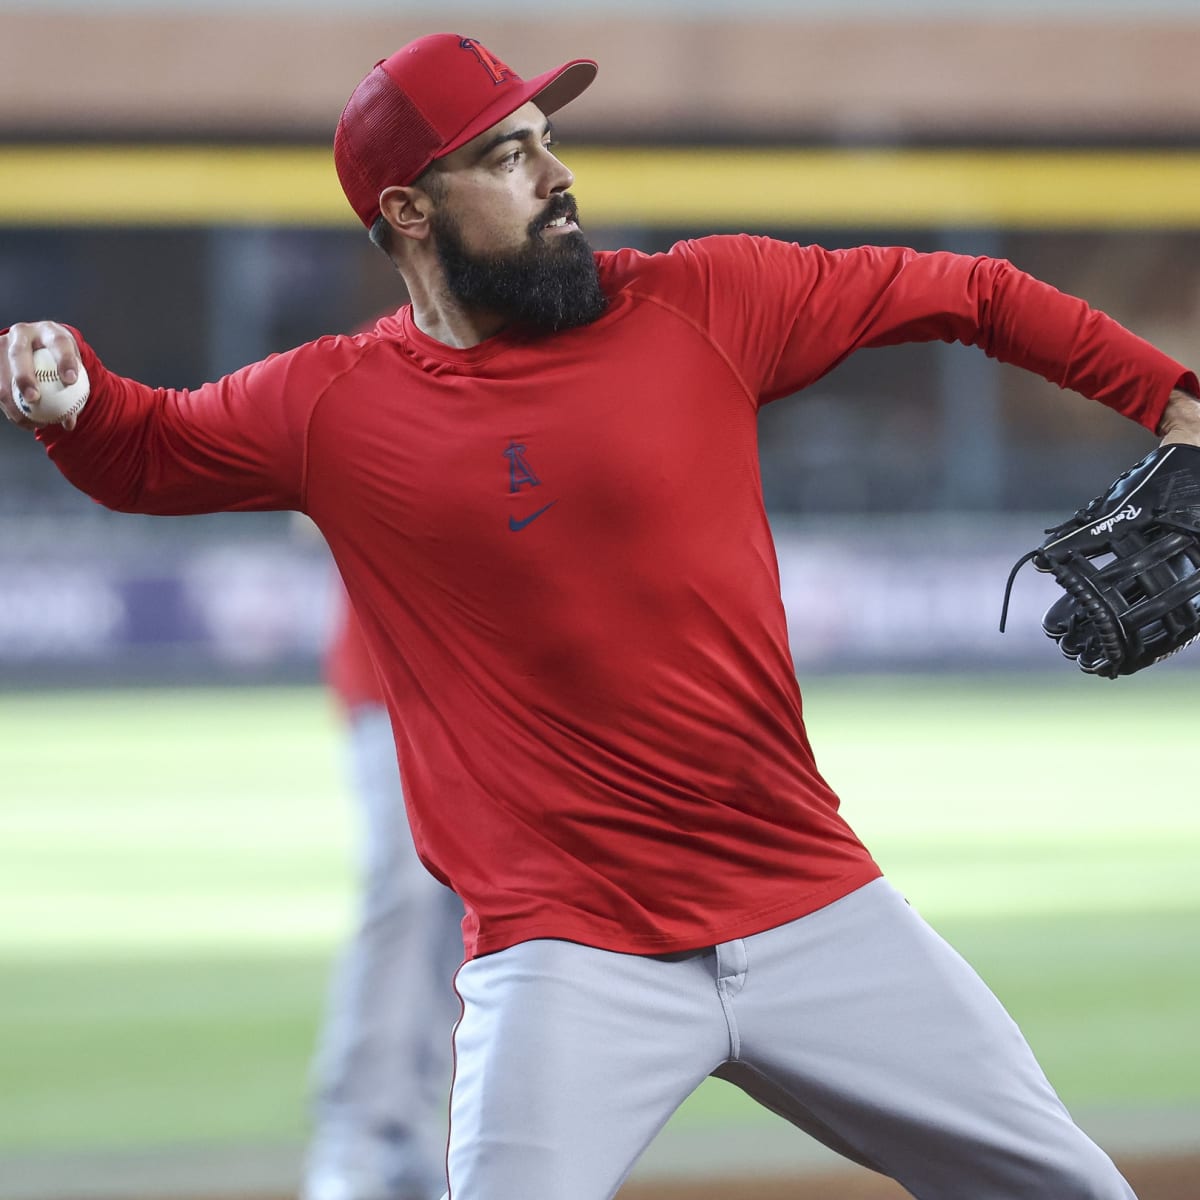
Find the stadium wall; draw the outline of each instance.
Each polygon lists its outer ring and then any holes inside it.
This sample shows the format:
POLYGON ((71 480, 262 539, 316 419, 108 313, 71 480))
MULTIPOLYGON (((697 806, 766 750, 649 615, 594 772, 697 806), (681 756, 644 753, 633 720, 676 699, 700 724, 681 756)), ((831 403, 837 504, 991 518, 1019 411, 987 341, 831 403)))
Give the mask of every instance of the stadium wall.
POLYGON ((1193 139, 1200 135, 1200 90, 1188 85, 1200 47, 1200 14, 1192 5, 1169 11, 1056 13, 1052 4, 1040 15, 985 5, 984 16, 875 14, 789 15, 723 6, 688 15, 651 9, 610 14, 598 7, 503 17, 487 5, 382 14, 354 9, 221 9, 218 15, 200 6, 89 7, 64 13, 48 7, 3 6, 4 36, 0 41, 0 136, 227 135, 231 133, 326 139, 351 88, 376 60, 404 41, 450 24, 503 50, 520 71, 586 54, 602 62, 602 82, 572 114, 572 137, 870 140, 1016 138, 1193 139), (71 85, 47 87, 47 54, 57 78, 71 85))

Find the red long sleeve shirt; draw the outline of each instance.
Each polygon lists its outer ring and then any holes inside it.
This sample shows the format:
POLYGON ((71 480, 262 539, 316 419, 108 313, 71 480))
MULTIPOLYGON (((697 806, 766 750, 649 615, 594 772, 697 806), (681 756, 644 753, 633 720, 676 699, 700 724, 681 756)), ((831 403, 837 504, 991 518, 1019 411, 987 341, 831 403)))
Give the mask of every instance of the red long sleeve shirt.
POLYGON ((41 431, 59 468, 79 487, 114 509, 164 514, 240 509, 302 509, 317 522, 332 549, 366 636, 393 715, 415 842, 426 865, 465 899, 469 956, 545 936, 628 952, 668 952, 741 937, 814 910, 879 874, 817 769, 804 727, 757 466, 756 417, 759 404, 804 389, 859 347, 957 339, 1079 391, 1154 429, 1173 386, 1198 390, 1194 375, 1112 321, 1000 261, 878 247, 833 252, 739 235, 681 244, 663 256, 624 251, 597 256, 610 309, 595 325, 547 337, 508 331, 468 349, 451 349, 420 333, 407 307, 364 335, 324 338, 193 391, 155 390, 108 373, 85 346, 94 391, 75 432, 41 431))

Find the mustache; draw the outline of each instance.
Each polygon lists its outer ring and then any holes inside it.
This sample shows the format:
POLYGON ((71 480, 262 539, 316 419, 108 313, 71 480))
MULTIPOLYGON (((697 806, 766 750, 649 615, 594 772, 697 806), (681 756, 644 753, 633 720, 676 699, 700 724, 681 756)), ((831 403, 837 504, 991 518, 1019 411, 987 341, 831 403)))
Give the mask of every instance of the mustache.
POLYGON ((552 222, 564 217, 580 225, 578 206, 574 196, 569 193, 560 193, 552 197, 543 212, 529 224, 529 232, 531 236, 537 236, 552 222))

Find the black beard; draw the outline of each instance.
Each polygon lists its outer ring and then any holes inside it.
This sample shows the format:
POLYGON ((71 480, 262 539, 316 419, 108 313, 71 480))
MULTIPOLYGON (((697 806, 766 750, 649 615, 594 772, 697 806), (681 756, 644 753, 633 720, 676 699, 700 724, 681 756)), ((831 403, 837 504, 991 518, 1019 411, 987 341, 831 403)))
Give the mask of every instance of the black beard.
POLYGON ((436 209, 431 218, 437 251, 450 295, 466 309, 494 313, 511 322, 543 332, 558 332, 590 324, 602 315, 608 302, 601 288, 593 251, 581 231, 542 237, 547 223, 563 216, 573 218, 578 211, 570 194, 555 195, 547 209, 528 228, 528 245, 515 251, 477 255, 466 249, 458 221, 436 209))

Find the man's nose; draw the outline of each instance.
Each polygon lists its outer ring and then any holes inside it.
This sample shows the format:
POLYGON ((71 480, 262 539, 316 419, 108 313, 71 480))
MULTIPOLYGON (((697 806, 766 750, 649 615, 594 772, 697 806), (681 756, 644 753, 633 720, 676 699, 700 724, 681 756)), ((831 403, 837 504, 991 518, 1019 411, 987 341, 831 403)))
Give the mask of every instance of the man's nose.
POLYGON ((574 185, 574 174, 555 155, 549 155, 550 161, 545 177, 546 194, 550 195, 564 192, 574 185))

